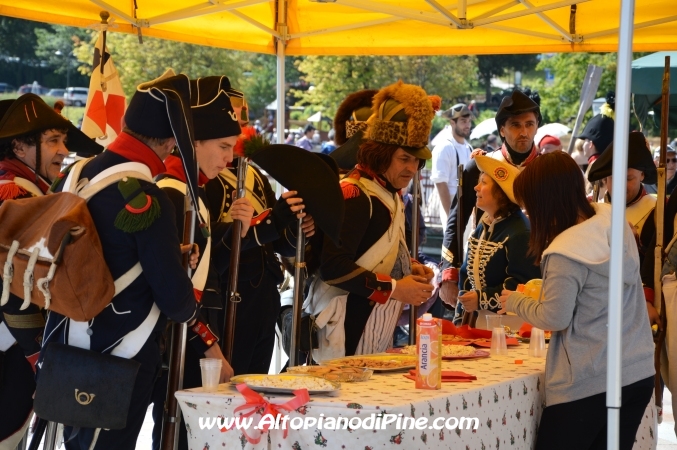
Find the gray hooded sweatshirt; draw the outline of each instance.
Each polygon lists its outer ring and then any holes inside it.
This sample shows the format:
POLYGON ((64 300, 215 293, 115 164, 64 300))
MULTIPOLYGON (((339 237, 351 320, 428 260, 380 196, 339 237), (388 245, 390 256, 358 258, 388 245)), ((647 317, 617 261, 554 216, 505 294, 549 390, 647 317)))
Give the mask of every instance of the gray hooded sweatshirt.
MULTIPOLYGON (((547 406, 573 401, 606 392, 608 299, 611 228, 611 205, 593 204, 596 211, 595 216, 566 230, 556 237, 543 253, 541 265, 544 280, 541 299, 536 301, 519 293, 509 295, 506 305, 507 310, 515 313, 535 327, 553 331, 547 355, 545 381, 547 406)), ((653 355, 654 347, 639 270, 639 256, 634 236, 626 223, 623 252, 623 269, 622 386, 628 385, 654 375, 653 355)))

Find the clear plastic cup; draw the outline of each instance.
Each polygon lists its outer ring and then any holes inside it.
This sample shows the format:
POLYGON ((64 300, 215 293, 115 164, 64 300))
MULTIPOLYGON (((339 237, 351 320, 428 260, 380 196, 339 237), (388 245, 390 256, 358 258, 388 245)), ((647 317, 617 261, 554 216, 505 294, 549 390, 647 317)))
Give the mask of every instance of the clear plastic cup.
POLYGON ((486 330, 492 330, 495 328, 502 327, 502 320, 503 316, 502 315, 494 314, 488 314, 484 317, 486 317, 487 326, 486 330))
POLYGON ((222 363, 221 359, 207 358, 202 358, 200 362, 202 381, 202 386, 205 391, 209 392, 213 392, 217 390, 219 382, 222 363))
POLYGON ((492 336, 490 352, 491 356, 504 356, 508 355, 508 350, 506 340, 505 329, 501 326, 492 329, 492 336))
POLYGON ((544 330, 534 327, 533 326, 531 333, 528 354, 531 358, 532 357, 542 358, 546 356, 545 340, 544 335, 544 330))

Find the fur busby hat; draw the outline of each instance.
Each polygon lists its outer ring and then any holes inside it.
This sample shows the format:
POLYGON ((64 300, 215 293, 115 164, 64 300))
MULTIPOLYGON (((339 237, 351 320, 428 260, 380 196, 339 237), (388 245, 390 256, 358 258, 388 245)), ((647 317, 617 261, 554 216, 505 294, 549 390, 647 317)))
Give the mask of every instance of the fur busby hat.
MULTIPOLYGON (((193 120, 191 110, 190 79, 184 74, 175 75, 172 69, 168 69, 163 75, 156 79, 139 85, 130 102, 125 115, 125 126, 134 132, 147 137, 162 139, 174 137, 177 145, 179 156, 182 160, 186 176, 188 191, 194 204, 198 205, 198 174, 194 143, 193 120)), ((204 226, 199 213, 198 218, 204 226)))
MULTIPOLYGON (((629 134, 628 147, 628 167, 642 171, 644 174, 643 184, 654 184, 657 180, 657 172, 654 164, 650 147, 644 135, 640 132, 632 132, 629 134)), ((612 174, 613 152, 613 141, 594 162, 591 166, 588 176, 588 180, 592 182, 600 180, 612 174)))
POLYGON ((1 107, 5 111, 0 122, 0 143, 5 143, 17 138, 37 132, 53 129, 67 129, 67 141, 66 146, 70 152, 74 152, 83 157, 89 157, 101 153, 104 148, 74 126, 71 122, 55 111, 38 96, 34 94, 29 93, 21 96, 17 99, 4 101, 1 107))
POLYGON ((344 216, 344 200, 338 177, 338 171, 326 156, 312 153, 295 146, 283 144, 265 145, 250 155, 251 160, 264 170, 287 189, 297 191, 308 211, 312 215, 316 225, 336 244, 341 245, 339 236, 344 216))
POLYGON ((359 91, 348 95, 339 106, 334 118, 335 142, 337 146, 341 146, 357 132, 366 130, 367 126, 367 119, 372 115, 372 100, 379 90, 371 89, 359 91))
POLYGON ((603 152, 613 140, 614 128, 615 107, 614 94, 607 94, 607 102, 601 108, 600 113, 589 120, 581 134, 575 137, 579 139, 586 139, 592 141, 598 153, 603 152))
POLYGON ((372 112, 365 135, 367 139, 385 144, 398 145, 412 155, 420 159, 432 159, 432 153, 427 147, 430 132, 435 112, 439 107, 442 100, 438 97, 430 98, 421 87, 403 83, 401 80, 380 90, 373 98, 372 112))
POLYGON ((191 87, 191 110, 193 119, 194 133, 195 140, 208 140, 241 135, 241 130, 237 114, 232 106, 228 92, 231 88, 228 78, 224 76, 211 76, 190 81, 191 87))
POLYGON ((516 88, 511 95, 511 96, 503 98, 500 105, 495 118, 498 131, 503 126, 509 117, 520 115, 529 112, 534 112, 537 118, 539 128, 542 123, 542 118, 539 104, 526 94, 516 88))

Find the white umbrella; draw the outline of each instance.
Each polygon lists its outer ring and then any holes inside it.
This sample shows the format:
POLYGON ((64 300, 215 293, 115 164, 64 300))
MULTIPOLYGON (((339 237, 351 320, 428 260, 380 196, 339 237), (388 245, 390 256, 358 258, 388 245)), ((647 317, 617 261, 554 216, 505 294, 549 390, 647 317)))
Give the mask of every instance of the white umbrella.
POLYGON ((535 144, 538 146, 541 140, 547 135, 559 138, 568 134, 571 132, 571 129, 565 125, 558 123, 550 123, 544 125, 538 129, 537 133, 534 140, 535 144))
POLYGON ((322 116, 321 111, 319 111, 314 114, 310 116, 307 120, 309 122, 319 122, 322 120, 322 116))
POLYGON ((537 135, 544 135, 542 136, 548 135, 553 136, 559 138, 568 134, 571 132, 571 129, 565 125, 558 123, 550 123, 542 126, 538 129, 537 135))
POLYGON ((482 137, 493 133, 497 131, 497 127, 496 123, 495 118, 491 118, 483 121, 476 126, 473 130, 469 138, 470 140, 477 139, 482 137))
POLYGON ((453 139, 452 133, 450 125, 447 124, 431 141, 431 149, 438 145, 445 143, 453 139))

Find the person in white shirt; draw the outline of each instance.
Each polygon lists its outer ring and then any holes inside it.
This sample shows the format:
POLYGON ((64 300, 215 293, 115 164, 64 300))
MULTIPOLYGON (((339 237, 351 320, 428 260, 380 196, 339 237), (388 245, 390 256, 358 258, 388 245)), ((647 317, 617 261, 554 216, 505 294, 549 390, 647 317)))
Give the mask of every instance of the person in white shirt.
POLYGON ((439 212, 442 224, 446 223, 453 199, 457 191, 457 169, 459 164, 465 164, 470 160, 470 155, 473 150, 467 139, 470 135, 472 122, 472 114, 465 104, 459 103, 444 112, 443 116, 450 119, 451 138, 435 146, 432 152, 432 164, 431 181, 435 184, 440 201, 439 212))

